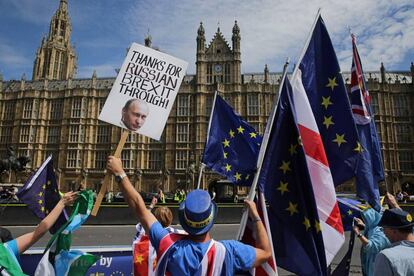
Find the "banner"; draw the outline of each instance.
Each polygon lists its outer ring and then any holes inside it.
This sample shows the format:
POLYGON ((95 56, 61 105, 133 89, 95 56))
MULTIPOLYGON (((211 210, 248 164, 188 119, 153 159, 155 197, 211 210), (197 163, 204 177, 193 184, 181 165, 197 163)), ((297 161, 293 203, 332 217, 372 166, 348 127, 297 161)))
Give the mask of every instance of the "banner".
POLYGON ((188 63, 184 61, 148 47, 133 42, 130 48, 122 66, 100 114, 99 119, 106 122, 152 138, 159 141, 183 78, 185 76, 188 63))

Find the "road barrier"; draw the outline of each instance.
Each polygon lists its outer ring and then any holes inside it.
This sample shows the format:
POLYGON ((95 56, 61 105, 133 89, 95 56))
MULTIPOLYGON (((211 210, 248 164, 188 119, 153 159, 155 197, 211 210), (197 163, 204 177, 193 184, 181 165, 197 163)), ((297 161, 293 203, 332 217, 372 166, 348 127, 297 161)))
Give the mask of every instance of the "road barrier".
MULTIPOLYGON (((115 225, 136 224, 137 220, 133 211, 129 209, 127 205, 123 204, 112 205, 102 205, 97 217, 90 216, 85 224, 92 225, 115 225)), ((35 225, 39 223, 39 219, 27 208, 25 204, 0 204, 0 225, 8 226, 13 225, 17 226, 30 225, 35 225)), ((230 203, 226 204, 218 204, 218 214, 215 223, 224 224, 234 224, 240 223, 243 208, 243 204, 233 204, 230 203)), ((156 206, 167 206, 172 210, 174 219, 172 224, 178 224, 178 204, 160 204, 156 206)), ((414 215, 414 204, 401 204, 402 208, 414 215)), ((70 213, 70 209, 67 209, 68 213, 70 213)))
MULTIPOLYGON (((135 224, 138 222, 134 212, 128 208, 128 206, 124 204, 119 204, 117 205, 101 205, 99 213, 96 217, 90 216, 85 224, 92 225, 106 225, 111 224, 116 225, 135 224)), ((38 224, 40 220, 27 208, 25 204, 0 204, 0 225, 7 226, 13 225, 17 226, 30 225, 34 225, 38 224)), ((240 223, 243 208, 243 204, 218 204, 218 214, 215 223, 228 224, 240 223)), ((160 204, 156 206, 167 206, 172 210, 174 219, 173 224, 178 224, 178 204, 160 204)), ((70 209, 67 209, 68 213, 70 213, 70 209)))

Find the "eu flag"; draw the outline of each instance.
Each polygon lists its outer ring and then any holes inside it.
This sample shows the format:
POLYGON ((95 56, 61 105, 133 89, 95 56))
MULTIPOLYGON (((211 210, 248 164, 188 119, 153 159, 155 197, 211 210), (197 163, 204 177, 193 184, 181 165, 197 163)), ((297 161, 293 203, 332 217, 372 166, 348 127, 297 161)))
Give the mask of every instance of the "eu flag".
POLYGON ((335 186, 341 184, 345 181, 350 179, 355 175, 360 145, 358 141, 358 134, 353 119, 346 88, 344 84, 335 52, 325 25, 321 17, 319 16, 312 34, 309 44, 299 65, 302 76, 302 82, 312 108, 325 149, 335 186))
POLYGON ((362 66, 356 44, 355 38, 352 34, 353 56, 351 78, 351 99, 353 116, 357 125, 358 132, 361 145, 360 149, 360 153, 356 177, 356 181, 357 195, 368 202, 377 211, 381 210, 378 182, 384 180, 384 172, 381 154, 380 144, 376 129, 374 118, 370 106, 370 98, 368 90, 365 83, 362 66))
MULTIPOLYGON (((44 219, 52 210, 60 200, 56 179, 53 168, 52 156, 49 156, 34 174, 27 181, 22 188, 18 191, 17 195, 20 200, 27 205, 30 210, 40 219, 44 219)), ((53 226, 50 231, 53 235, 67 220, 67 215, 65 209, 61 214, 56 222, 53 226)))
POLYGON ((361 218, 361 206, 363 205, 360 201, 352 199, 346 198, 342 198, 338 197, 337 199, 342 219, 344 230, 345 231, 352 231, 353 222, 354 218, 361 218))
POLYGON ((345 231, 351 231, 349 241, 348 249, 346 253, 335 269, 331 274, 331 276, 338 276, 349 275, 350 267, 354 245, 355 238, 355 234, 353 230, 352 231, 353 226, 353 222, 354 218, 361 218, 361 209, 363 205, 360 201, 348 198, 343 197, 343 198, 338 197, 337 199, 342 219, 343 226, 345 231))
POLYGON ((293 110, 292 91, 289 81, 285 78, 275 116, 274 122, 271 128, 268 143, 258 181, 259 189, 264 192, 269 205, 268 215, 273 241, 277 265, 298 275, 327 275, 327 265, 324 245, 318 213, 305 155, 297 124, 293 110))
POLYGON ((237 185, 250 186, 254 177, 258 155, 262 138, 256 131, 233 110, 231 106, 224 101, 218 94, 216 94, 210 121, 210 126, 204 151, 202 162, 210 169, 224 176, 230 181, 237 185))

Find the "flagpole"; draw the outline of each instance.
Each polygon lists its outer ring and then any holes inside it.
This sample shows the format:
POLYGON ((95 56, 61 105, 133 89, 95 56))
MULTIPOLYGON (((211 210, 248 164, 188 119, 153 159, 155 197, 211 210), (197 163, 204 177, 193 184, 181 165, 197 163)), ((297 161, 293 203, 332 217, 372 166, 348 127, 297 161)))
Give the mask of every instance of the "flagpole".
MULTIPOLYGON (((208 141, 209 135, 211 127, 212 120, 212 116, 215 108, 216 98, 218 93, 217 90, 216 90, 214 95, 212 108, 211 110, 208 127, 207 131, 206 142, 205 140, 204 151, 208 141)), ((197 189, 200 189, 201 180, 202 178, 202 174, 206 165, 205 164, 201 162, 201 166, 200 167, 198 181, 197 185, 197 189)), ((204 153, 203 151, 203 155, 204 157, 204 153)))
POLYGON ((302 50, 300 57, 295 67, 292 75, 292 79, 294 79, 299 69, 300 64, 304 56, 305 55, 311 40, 312 36, 314 30, 319 17, 320 17, 321 13, 321 8, 319 8, 316 15, 307 39, 302 50))
MULTIPOLYGON (((248 198, 249 200, 253 200, 256 193, 256 188, 265 153, 267 146, 271 130, 274 120, 280 96, 281 91, 283 86, 283 84, 287 75, 287 68, 289 63, 289 59, 288 57, 285 63, 282 75, 282 80, 280 84, 278 93, 278 97, 277 101, 274 101, 271 113, 270 112, 269 120, 267 124, 260 149, 257 162, 256 171, 249 193, 248 198)), ((244 210, 242 216, 240 225, 236 239, 240 241, 244 233, 246 223, 247 223, 248 214, 248 210, 244 210)))
POLYGON ((200 168, 199 173, 197 187, 197 189, 200 189, 200 187, 202 176, 205 166, 204 162, 203 164, 202 162, 200 168))
POLYGON ((267 209, 265 198, 263 193, 261 192, 258 193, 261 198, 260 203, 261 201, 264 222, 266 226, 266 231, 270 242, 272 258, 273 258, 275 269, 275 275, 273 276, 278 276, 276 259, 274 251, 274 247, 273 242, 272 235, 270 227, 269 219, 267 209))

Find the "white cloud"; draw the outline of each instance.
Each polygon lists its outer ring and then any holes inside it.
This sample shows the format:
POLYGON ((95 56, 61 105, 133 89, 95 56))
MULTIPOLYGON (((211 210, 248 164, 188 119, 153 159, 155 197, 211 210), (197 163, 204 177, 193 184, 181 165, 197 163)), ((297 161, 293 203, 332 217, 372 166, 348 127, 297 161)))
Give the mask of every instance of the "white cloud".
POLYGON ((195 66, 196 32, 200 21, 203 21, 206 32, 206 41, 210 42, 217 28, 217 22, 220 22, 220 28, 230 45, 234 19, 237 19, 241 30, 242 67, 244 72, 251 72, 262 71, 266 62, 272 71, 281 71, 285 58, 290 55, 292 62, 297 59, 308 34, 318 8, 322 7, 322 15, 329 31, 342 66, 342 70, 348 71, 351 65, 350 54, 351 44, 348 32, 348 25, 359 37, 359 46, 365 69, 370 70, 378 70, 382 60, 389 69, 401 63, 408 53, 412 50, 414 38, 414 7, 409 0, 395 1, 380 0, 350 1, 302 1, 298 0, 284 1, 273 1, 269 0, 257 1, 220 1, 216 0, 204 1, 183 0, 170 2, 162 1, 143 1, 135 2, 126 16, 124 21, 129 22, 129 35, 145 34, 148 27, 153 38, 153 43, 165 51, 189 61, 190 65, 189 72, 195 72, 195 66))
MULTIPOLYGON (((365 70, 378 70, 382 61, 387 69, 409 70, 410 63, 414 58, 414 5, 411 0, 350 0, 346 1, 332 0, 294 0, 284 1, 264 0, 258 1, 236 0, 219 1, 183 0, 170 1, 166 0, 112 1, 92 0, 88 1, 68 1, 69 13, 72 23, 72 43, 76 45, 80 65, 78 77, 90 77, 96 68, 99 76, 114 76, 113 68, 119 67, 125 54, 125 49, 134 41, 142 44, 148 28, 153 39, 153 45, 158 47, 163 51, 189 61, 189 73, 195 73, 196 42, 197 30, 202 20, 206 33, 206 41, 208 46, 219 26, 230 47, 234 20, 238 21, 241 31, 242 71, 246 73, 262 72, 266 63, 271 71, 281 71, 286 58, 290 57, 292 66, 296 61, 308 35, 318 8, 322 8, 322 14, 335 47, 343 72, 351 69, 351 43, 348 31, 348 26, 357 34, 359 50, 365 70)), ((0 43, 0 69, 14 71, 13 76, 31 72, 35 52, 43 33, 48 31, 50 19, 60 3, 55 0, 20 0, 18 1, 0 1, 0 18, 5 26, 12 26, 4 33, 0 43), (35 48, 31 43, 12 45, 10 41, 21 41, 29 37, 25 31, 38 38, 35 48)))

